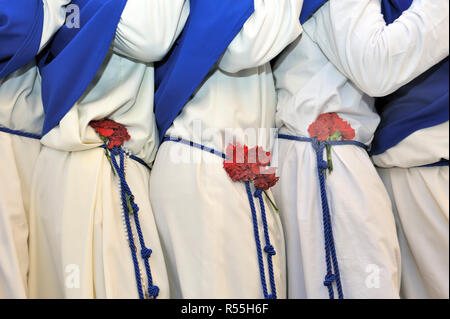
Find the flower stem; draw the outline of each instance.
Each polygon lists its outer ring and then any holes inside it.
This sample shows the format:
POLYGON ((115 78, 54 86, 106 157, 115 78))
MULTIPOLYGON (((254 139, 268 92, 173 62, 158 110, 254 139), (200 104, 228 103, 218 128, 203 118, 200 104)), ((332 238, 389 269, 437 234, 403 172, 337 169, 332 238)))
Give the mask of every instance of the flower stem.
POLYGON ((331 150, 331 145, 329 144, 326 145, 327 157, 327 164, 329 172, 332 173, 333 169, 332 157, 331 150))
POLYGON ((135 213, 134 212, 131 204, 131 196, 127 194, 126 195, 126 199, 129 212, 131 215, 135 213))
POLYGON ((270 197, 269 196, 265 190, 264 193, 266 197, 269 201, 270 203, 278 214, 280 213, 279 209, 277 207, 270 197))
POLYGON ((108 150, 107 146, 109 141, 108 138, 105 137, 101 135, 100 136, 101 139, 105 145, 105 154, 109 162, 113 173, 115 177, 116 174, 115 169, 112 162, 111 157, 108 150))

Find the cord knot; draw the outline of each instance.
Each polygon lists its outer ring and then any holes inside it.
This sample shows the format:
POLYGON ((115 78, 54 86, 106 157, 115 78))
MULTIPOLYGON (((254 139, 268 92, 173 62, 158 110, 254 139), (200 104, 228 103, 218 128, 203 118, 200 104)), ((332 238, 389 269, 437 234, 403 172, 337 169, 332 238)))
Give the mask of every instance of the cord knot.
POLYGON ((269 244, 270 245, 266 245, 264 249, 264 251, 268 254, 272 256, 276 255, 276 252, 273 246, 269 244))
POLYGON ((258 198, 262 195, 262 191, 264 191, 258 188, 256 188, 256 190, 254 194, 255 199, 256 198, 258 198))
POLYGON ((336 280, 336 276, 333 274, 327 274, 326 278, 325 276, 324 286, 328 286, 327 287, 332 285, 336 280))
POLYGON ((147 259, 149 259, 151 257, 152 251, 151 249, 145 247, 141 250, 141 254, 142 258, 147 259))
POLYGON ((327 170, 328 168, 328 163, 326 161, 320 160, 318 164, 319 169, 322 171, 327 170))
POLYGON ((109 150, 112 155, 116 156, 120 155, 120 149, 119 147, 115 147, 111 149, 109 149, 109 150))
POLYGON ((148 289, 148 293, 150 298, 154 298, 158 297, 160 290, 158 286, 150 286, 148 289))

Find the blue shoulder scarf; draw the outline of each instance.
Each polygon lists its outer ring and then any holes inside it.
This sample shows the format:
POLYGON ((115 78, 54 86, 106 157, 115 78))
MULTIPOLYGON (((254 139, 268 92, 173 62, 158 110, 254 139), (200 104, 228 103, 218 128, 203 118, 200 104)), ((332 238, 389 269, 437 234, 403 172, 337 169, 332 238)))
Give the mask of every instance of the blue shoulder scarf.
MULTIPOLYGON (((420 76, 389 96, 377 99, 376 103, 376 107, 381 117, 381 122, 374 139, 371 152, 372 155, 378 155, 393 147, 410 135, 415 132, 422 129, 432 127, 443 123, 449 120, 449 62, 448 57, 420 76)), ((382 3, 383 14, 388 24, 394 22, 402 13, 410 7, 412 0, 383 0, 382 3)))
POLYGON ((171 52, 166 58, 156 69, 155 114, 161 140, 170 126, 194 93, 200 86, 209 72, 220 58, 254 11, 254 0, 190 0, 190 16, 180 37, 171 52))
POLYGON ((310 18, 311 18, 314 13, 324 4, 329 0, 304 0, 302 9, 300 17, 300 21, 302 25, 303 24, 310 18))
POLYGON ((42 0, 0 0, 0 79, 4 78, 29 63, 38 53, 40 46, 42 34, 44 17, 43 4, 42 0))
POLYGON ((39 65, 42 78, 42 96, 45 113, 43 135, 47 134, 53 128, 58 125, 61 120, 80 98, 88 88, 105 59, 116 32, 119 21, 128 0, 73 0, 72 3, 80 8, 81 28, 70 28, 66 25, 61 28, 50 45, 46 49, 40 57, 39 65))
MULTIPOLYGON (((169 56, 156 68, 156 82, 155 107, 156 119, 161 139, 191 97, 203 82, 206 76, 223 54, 232 41, 237 35, 254 11, 254 0, 191 0, 191 12, 183 32, 169 56)), ((303 10, 300 18, 301 24, 311 17, 327 0, 306 0, 303 5, 303 10)))

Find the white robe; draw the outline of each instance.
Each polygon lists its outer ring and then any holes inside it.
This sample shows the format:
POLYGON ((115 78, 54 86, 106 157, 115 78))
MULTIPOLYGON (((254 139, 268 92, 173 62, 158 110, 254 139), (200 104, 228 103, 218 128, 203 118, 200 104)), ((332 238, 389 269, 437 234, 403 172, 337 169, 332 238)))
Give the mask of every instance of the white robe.
MULTIPOLYGON (((150 187, 151 199, 167 260, 173 298, 264 298, 263 294, 252 222, 252 215, 244 184, 232 181, 223 168, 223 160, 219 157, 185 145, 166 141, 160 148, 154 166, 150 187)), ((255 11, 230 45, 222 58, 168 130, 167 135, 197 142, 223 152, 231 139, 242 144, 246 143, 250 147, 258 145, 270 150, 270 130, 274 125, 276 96, 271 67, 269 62, 301 33, 299 18, 302 0, 255 0, 255 11)), ((278 255, 274 256, 274 276, 279 299, 286 297, 284 239, 279 217, 266 201, 268 225, 271 241, 278 255)), ((264 246, 259 205, 255 197, 261 241, 264 246)), ((268 266, 264 256, 266 277, 268 266)), ((271 294, 268 277, 268 293, 271 294)))
MULTIPOLYGON (((64 117, 58 126, 42 138, 43 148, 37 161, 31 198, 30 239, 30 296, 34 298, 138 298, 137 284, 127 236, 122 219, 123 215, 118 178, 113 175, 111 167, 105 155, 100 138, 89 125, 92 120, 111 119, 127 127, 131 139, 124 144, 124 148, 151 166, 159 143, 153 110, 154 82, 154 62, 163 58, 181 31, 189 13, 189 2, 184 0, 159 1, 155 0, 128 0, 120 21, 112 48, 87 92, 64 117)), ((153 284, 160 288, 159 298, 166 298, 170 295, 164 258, 149 199, 148 189, 150 173, 146 167, 127 157, 126 164, 126 178, 140 209, 139 215, 146 246, 153 250, 150 260, 153 284)), ((140 270, 145 293, 148 286, 143 262, 140 257, 140 270)), ((136 236, 135 245, 139 247, 136 236)))
MULTIPOLYGON (((330 0, 317 11, 304 25, 304 33, 278 60, 274 72, 278 89, 277 126, 283 134, 309 137, 308 128, 321 113, 336 112, 356 130, 355 140, 370 145, 380 120, 374 108, 374 100, 368 96, 388 95, 448 55, 444 47, 448 44, 448 11, 448 1, 430 1, 416 0, 408 11, 394 23, 387 27, 381 13, 380 2, 376 0, 330 0)), ((399 298, 400 281, 400 255, 394 219, 388 194, 365 150, 355 146, 334 146, 332 150, 334 169, 325 180, 343 289, 345 298, 399 298)), ((273 164, 279 167, 280 182, 273 192, 280 207, 287 245, 289 298, 328 298, 328 290, 323 284, 326 271, 321 203, 317 172, 316 155, 311 144, 280 139, 273 164)))
POLYGON ((435 163, 443 159, 449 159, 449 121, 440 125, 416 131, 398 144, 382 154, 373 157, 373 161, 378 167, 378 171, 391 197, 393 208, 397 223, 400 247, 402 255, 402 284, 401 295, 405 298, 438 298, 449 299, 449 167, 419 167, 431 163, 435 163))
MULTIPOLYGON (((41 147, 39 140, 13 135, 0 131, 0 178, 2 182, 0 188, 0 298, 27 298, 27 283, 29 263, 28 258, 28 227, 29 201, 31 182, 34 166, 41 147)), ((0 127, 40 135, 43 123, 43 109, 41 99, 40 79, 34 58, 29 64, 5 78, 0 80, 0 127)), ((65 13, 65 6, 70 0, 44 0, 44 18, 40 49, 44 48, 47 43, 59 27, 64 23, 65 13)))

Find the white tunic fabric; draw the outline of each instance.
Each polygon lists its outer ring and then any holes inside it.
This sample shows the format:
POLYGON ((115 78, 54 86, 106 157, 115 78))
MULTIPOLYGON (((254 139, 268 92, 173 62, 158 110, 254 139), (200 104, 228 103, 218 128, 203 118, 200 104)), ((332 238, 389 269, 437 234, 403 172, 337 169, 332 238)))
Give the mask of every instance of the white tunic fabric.
POLYGON ((449 158, 449 121, 442 124, 417 131, 412 134, 395 146, 383 153, 373 157, 374 163, 379 167, 378 171, 391 197, 398 228, 400 248, 402 255, 402 284, 401 295, 405 298, 449 298, 449 167, 418 167, 449 158))
MULTIPOLYGON (((27 298, 28 256, 28 221, 30 189, 33 170, 41 146, 38 140, 22 137, 0 132, 0 153, 2 158, 0 162, 0 178, 3 182, 0 188, 0 298, 27 298)), ((40 82, 37 68, 34 60, 27 65, 5 78, 0 80, 0 127, 26 132, 39 135, 41 131, 43 122, 43 109, 41 101, 40 82)), ((58 28, 63 24, 65 16, 65 6, 71 0, 44 0, 44 18, 40 49, 44 48, 47 43, 58 28)))
MULTIPOLYGON (((219 157, 185 145, 167 141, 161 146, 156 159, 150 185, 151 199, 166 256, 173 297, 182 298, 263 298, 250 206, 244 184, 232 182, 223 168, 223 160, 219 157)), ((270 61, 301 33, 299 18, 302 0, 255 0, 255 11, 233 41, 216 67, 212 69, 207 79, 188 103, 168 131, 167 135, 197 142, 223 152, 228 144, 233 142, 246 143, 250 147, 258 145, 270 150, 270 128, 274 127, 276 97, 270 61)), ((274 258, 274 268, 278 297, 286 297, 284 240, 279 217, 266 202, 268 225, 272 243, 278 253, 274 258)), ((259 230, 263 245, 261 218, 259 216, 259 230)))
MULTIPOLYGON (((277 124, 281 133, 309 137, 308 128, 321 113, 336 112, 356 130, 356 140, 369 146, 379 122, 379 117, 374 109, 374 100, 367 95, 377 96, 391 93, 448 55, 448 1, 428 1, 416 0, 408 11, 394 23, 386 27, 378 0, 330 0, 305 24, 303 36, 295 41, 278 60, 274 71, 278 91, 277 124)), ((355 146, 336 146, 331 149, 335 168, 326 181, 336 247, 345 298, 399 298, 400 258, 394 219, 388 195, 367 154, 363 149, 355 146)), ((280 206, 287 244, 289 298, 328 298, 328 290, 323 285, 326 269, 322 217, 317 172, 316 155, 310 143, 280 140, 273 165, 279 167, 280 181, 274 192, 277 202, 280 206)))
MULTIPOLYGON (((30 297, 37 298, 137 298, 138 294, 127 234, 123 222, 118 178, 112 174, 111 167, 100 146, 102 141, 89 125, 91 120, 111 119, 127 127, 132 140, 125 142, 124 147, 150 165, 153 161, 158 144, 158 136, 153 112, 154 72, 153 62, 163 58, 181 31, 189 13, 189 2, 184 0, 161 1, 157 0, 128 0, 117 30, 113 46, 87 92, 66 115, 59 125, 42 138, 43 148, 37 161, 31 200, 30 271, 30 297)), ((153 250, 150 262, 154 284, 160 288, 160 298, 169 297, 168 281, 164 259, 149 199, 148 189, 150 173, 144 166, 127 158, 126 169, 126 178, 140 209, 139 214, 146 245, 153 250)), ((144 284, 147 283, 143 261, 140 265, 144 284)))

